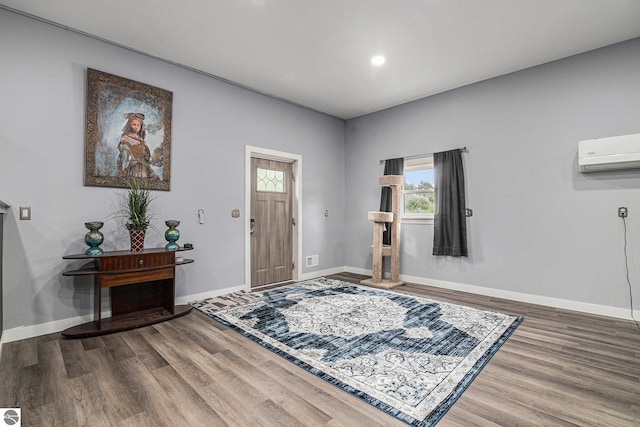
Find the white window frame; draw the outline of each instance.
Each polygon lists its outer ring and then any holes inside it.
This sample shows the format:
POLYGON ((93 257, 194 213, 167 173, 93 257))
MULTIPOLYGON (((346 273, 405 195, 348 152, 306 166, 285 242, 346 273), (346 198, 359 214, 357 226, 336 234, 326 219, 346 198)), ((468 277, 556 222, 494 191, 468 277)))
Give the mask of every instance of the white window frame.
MULTIPOLYGON (((415 214, 415 213, 404 213, 404 196, 405 192, 403 187, 403 194, 401 208, 401 222, 408 224, 432 224, 434 220, 434 214, 424 213, 415 214)), ((429 169, 433 169, 434 164, 433 155, 420 156, 422 157, 405 159, 404 166, 404 173, 412 170, 429 169)), ((421 190, 412 190, 418 192, 421 190)), ((434 194, 435 192, 435 185, 434 187, 434 194)))

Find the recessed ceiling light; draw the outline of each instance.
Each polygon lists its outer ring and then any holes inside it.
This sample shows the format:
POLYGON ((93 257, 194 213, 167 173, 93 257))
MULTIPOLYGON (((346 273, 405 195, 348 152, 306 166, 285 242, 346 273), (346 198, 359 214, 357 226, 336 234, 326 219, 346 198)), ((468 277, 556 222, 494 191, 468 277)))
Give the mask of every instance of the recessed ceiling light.
POLYGON ((377 56, 372 57, 371 62, 374 66, 380 66, 384 64, 386 60, 384 56, 380 55, 375 55, 377 56))

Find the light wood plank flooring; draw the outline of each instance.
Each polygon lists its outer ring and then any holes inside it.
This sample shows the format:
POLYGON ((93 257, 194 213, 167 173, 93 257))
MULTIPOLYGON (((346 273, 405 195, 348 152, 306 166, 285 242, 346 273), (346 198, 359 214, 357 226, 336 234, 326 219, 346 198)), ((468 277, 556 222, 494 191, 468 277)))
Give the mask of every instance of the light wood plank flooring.
MULTIPOLYGON (((62 339, 58 333, 5 344, 0 365, 0 407, 22 407, 23 426, 296 426, 401 426, 405 424, 310 374, 194 310, 186 316, 145 328, 88 339, 62 339)), ((438 426, 640 426, 640 330, 631 322, 422 286, 407 284, 394 290, 470 306, 525 316, 525 320, 440 422, 438 426)), ((342 274, 331 277, 357 282, 362 276, 342 274)))

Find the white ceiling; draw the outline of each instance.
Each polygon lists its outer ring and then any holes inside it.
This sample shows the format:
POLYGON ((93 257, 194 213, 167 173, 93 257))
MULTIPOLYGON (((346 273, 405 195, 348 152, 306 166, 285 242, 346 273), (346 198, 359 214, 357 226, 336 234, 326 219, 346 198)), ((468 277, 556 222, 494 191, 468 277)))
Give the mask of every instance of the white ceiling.
POLYGON ((483 80, 640 36, 640 0, 107 0, 0 0, 0 6, 23 13, 220 78, 250 89, 344 119, 351 118, 483 80), (376 54, 385 54, 387 61, 382 67, 371 66, 370 58, 376 54))

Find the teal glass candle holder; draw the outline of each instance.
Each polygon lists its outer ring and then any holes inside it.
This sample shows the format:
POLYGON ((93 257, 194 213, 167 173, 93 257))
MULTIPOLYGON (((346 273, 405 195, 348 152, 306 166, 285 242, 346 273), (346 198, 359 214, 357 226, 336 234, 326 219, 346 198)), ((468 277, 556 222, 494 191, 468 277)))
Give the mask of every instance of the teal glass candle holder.
POLYGON ((164 222, 169 228, 165 232, 165 238, 169 243, 166 244, 165 247, 166 250, 174 251, 179 249, 179 244, 176 243, 180 236, 180 231, 176 228, 181 222, 177 220, 168 220, 164 222))
POLYGON ((89 247, 85 252, 86 255, 98 255, 103 254, 103 250, 98 246, 104 242, 104 235, 99 231, 105 223, 98 221, 85 222, 85 227, 90 231, 85 234, 84 241, 89 247))

